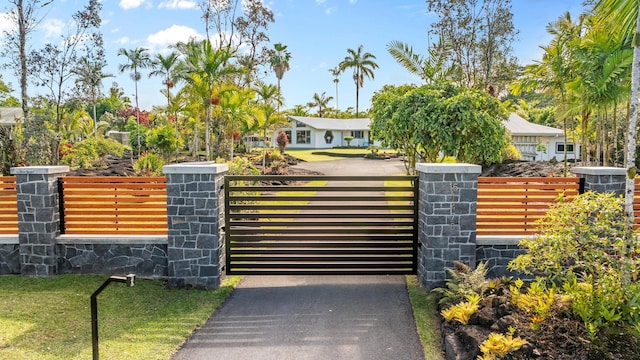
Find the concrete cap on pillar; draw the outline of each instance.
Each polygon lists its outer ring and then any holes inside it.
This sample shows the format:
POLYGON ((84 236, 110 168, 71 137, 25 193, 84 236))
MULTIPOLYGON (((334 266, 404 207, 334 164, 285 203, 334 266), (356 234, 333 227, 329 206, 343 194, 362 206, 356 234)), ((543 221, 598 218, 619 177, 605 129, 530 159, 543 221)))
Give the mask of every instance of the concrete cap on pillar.
POLYGON ((229 167, 228 164, 224 164, 212 162, 184 162, 186 163, 181 163, 163 166, 163 173, 166 174, 220 174, 228 171, 229 167))

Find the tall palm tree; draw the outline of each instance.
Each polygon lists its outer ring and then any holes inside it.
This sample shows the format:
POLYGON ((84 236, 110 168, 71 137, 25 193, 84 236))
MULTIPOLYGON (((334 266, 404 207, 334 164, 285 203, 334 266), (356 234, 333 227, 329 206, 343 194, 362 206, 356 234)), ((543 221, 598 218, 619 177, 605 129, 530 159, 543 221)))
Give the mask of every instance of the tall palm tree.
POLYGON ((333 81, 335 84, 336 89, 335 104, 335 109, 338 110, 338 91, 339 75, 340 75, 342 71, 341 71, 339 66, 334 67, 336 68, 329 69, 329 71, 334 78, 333 81))
MULTIPOLYGON (((179 55, 175 52, 171 52, 169 55, 165 56, 161 54, 157 54, 151 62, 152 71, 148 75, 149 77, 156 76, 163 78, 163 83, 166 87, 164 96, 165 95, 167 99, 167 106, 166 111, 168 120, 171 116, 172 105, 171 90, 174 86, 177 78, 176 67, 179 62, 179 55)), ((178 153, 178 123, 176 114, 174 112, 174 123, 176 135, 175 139, 176 151, 176 160, 178 153)))
POLYGON ((289 62, 291 58, 291 54, 287 49, 287 45, 283 45, 280 43, 276 43, 273 50, 269 60, 271 68, 272 68, 276 75, 278 81, 277 86, 280 91, 280 82, 283 77, 284 73, 290 69, 290 65, 289 62))
POLYGON ((343 71, 349 68, 353 68, 353 78, 356 88, 356 119, 359 115, 359 89, 364 85, 364 76, 370 79, 374 79, 374 71, 372 70, 379 68, 375 61, 376 57, 370 53, 367 52, 363 54, 363 45, 360 45, 356 50, 350 49, 352 48, 347 49, 348 54, 343 61, 339 64, 339 68, 343 71))
POLYGON ((321 93, 323 94, 314 93, 312 101, 307 103, 308 108, 312 108, 317 107, 318 109, 317 113, 319 117, 323 117, 326 107, 327 109, 328 103, 334 98, 331 96, 327 97, 325 92, 321 93))
POLYGON ((140 123, 138 89, 137 84, 141 77, 139 70, 147 68, 151 65, 151 60, 146 48, 137 48, 130 50, 124 48, 120 48, 117 55, 122 55, 126 57, 128 62, 125 64, 120 64, 119 69, 120 73, 131 70, 131 77, 134 81, 135 87, 135 96, 136 108, 137 130, 138 158, 140 155, 140 146, 141 142, 140 135, 140 123))
MULTIPOLYGON (((240 74, 242 70, 230 63, 235 54, 224 49, 215 49, 207 39, 199 42, 193 40, 189 42, 178 44, 178 48, 183 54, 185 58, 180 64, 177 70, 178 76, 187 82, 187 85, 193 87, 206 108, 205 127, 205 135, 206 157, 207 161, 211 161, 211 145, 210 141, 211 133, 211 124, 213 113, 213 107, 219 104, 219 98, 215 91, 223 82, 228 81, 234 76, 240 74)), ((216 138, 219 145, 221 134, 220 124, 216 124, 216 138)))
POLYGON ((97 129, 98 125, 97 112, 97 103, 102 85, 102 81, 106 78, 114 76, 112 74, 104 73, 102 70, 106 64, 100 61, 92 62, 86 57, 81 57, 79 65, 74 71, 74 72, 78 77, 77 81, 82 85, 84 89, 88 91, 93 110, 93 121, 94 125, 93 132, 94 137, 97 137, 97 129))
POLYGON ((157 54, 150 64, 152 69, 148 75, 149 77, 156 76, 163 78, 162 84, 166 86, 166 91, 165 95, 167 98, 167 110, 170 106, 171 100, 171 90, 175 85, 176 79, 177 81, 176 67, 179 62, 179 55, 175 52, 171 52, 169 55, 165 56, 161 54, 157 54))
MULTIPOLYGON (((516 95, 525 91, 534 91, 541 90, 552 96, 557 100, 556 105, 559 109, 567 109, 567 84, 575 78, 573 54, 573 50, 580 41, 581 25, 572 21, 570 13, 568 11, 556 21, 551 23, 547 27, 547 32, 554 36, 550 44, 542 47, 544 53, 541 61, 525 66, 524 75, 511 85, 510 90, 516 95)), ((567 116, 566 111, 562 111, 563 128, 565 140, 567 139, 567 116)), ((566 151, 564 161, 564 172, 566 175, 568 167, 566 151)), ((588 148, 584 142, 582 146, 584 152, 588 148)))
POLYGON ((637 33, 640 28, 640 1, 634 0, 598 0, 594 8, 595 13, 608 24, 611 31, 620 31, 627 37, 633 38, 633 57, 631 81, 631 93, 629 105, 629 119, 627 135, 627 142, 626 161, 625 166, 627 170, 627 176, 625 190, 625 211, 630 224, 633 224, 634 219, 633 202, 634 202, 635 178, 637 171, 635 164, 636 156, 636 130, 638 116, 638 112, 640 85, 640 44, 637 40, 637 33))
POLYGON ((252 117, 255 116, 255 107, 251 105, 251 101, 255 95, 255 90, 248 88, 236 88, 229 91, 222 92, 221 95, 220 104, 223 116, 227 118, 228 122, 228 132, 230 139, 230 160, 233 161, 234 153, 234 146, 236 133, 242 128, 247 128, 246 124, 252 122, 252 117))

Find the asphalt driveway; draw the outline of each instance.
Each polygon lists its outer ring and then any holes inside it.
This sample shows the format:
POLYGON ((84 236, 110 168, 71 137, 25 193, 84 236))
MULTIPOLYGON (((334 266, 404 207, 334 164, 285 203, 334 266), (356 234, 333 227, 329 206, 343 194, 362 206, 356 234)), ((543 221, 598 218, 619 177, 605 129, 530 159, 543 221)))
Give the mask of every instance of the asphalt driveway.
POLYGON ((336 359, 362 360, 390 359, 403 360, 424 359, 422 348, 418 338, 403 276, 247 276, 227 301, 212 317, 184 346, 175 356, 173 360, 202 359, 238 360, 247 359, 336 359))
MULTIPOLYGON (((405 360, 424 359, 423 350, 417 334, 404 276, 245 276, 228 300, 216 312, 184 345, 172 359, 179 360, 217 359, 221 360, 278 359, 393 360, 405 360)), ((403 162, 397 159, 387 160, 346 159, 333 161, 300 163, 297 167, 315 171, 328 175, 401 175, 405 173, 403 162)))

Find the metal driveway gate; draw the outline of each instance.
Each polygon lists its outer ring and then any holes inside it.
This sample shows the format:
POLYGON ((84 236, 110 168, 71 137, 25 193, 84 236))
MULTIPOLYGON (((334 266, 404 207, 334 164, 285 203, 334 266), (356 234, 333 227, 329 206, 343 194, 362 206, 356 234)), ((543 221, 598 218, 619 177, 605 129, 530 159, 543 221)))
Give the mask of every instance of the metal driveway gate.
POLYGON ((417 177, 408 176, 225 176, 225 218, 226 274, 416 274, 417 242, 417 177))

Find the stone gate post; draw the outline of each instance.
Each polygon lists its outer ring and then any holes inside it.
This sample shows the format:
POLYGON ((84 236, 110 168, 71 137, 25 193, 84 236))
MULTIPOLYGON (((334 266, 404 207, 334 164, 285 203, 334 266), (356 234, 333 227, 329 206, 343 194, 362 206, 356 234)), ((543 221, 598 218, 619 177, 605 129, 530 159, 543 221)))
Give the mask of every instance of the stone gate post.
POLYGON ((208 162, 194 162, 164 166, 163 171, 167 179, 168 248, 168 272, 170 286, 183 288, 217 289, 223 276, 224 258, 224 238, 221 228, 224 224, 224 175, 228 170, 228 165, 208 162))
POLYGON ((626 179, 626 169, 622 168, 608 167, 574 167, 571 171, 575 176, 581 178, 584 185, 582 192, 593 191, 603 193, 607 193, 611 192, 616 194, 624 196, 626 179))
POLYGON ((466 164, 417 164, 416 168, 419 175, 419 224, 418 277, 420 281, 427 289, 442 286, 447 276, 445 269, 453 267, 454 260, 463 262, 474 268, 476 263, 476 228, 477 182, 478 176, 481 172, 481 166, 466 164))
POLYGON ((57 262, 55 248, 55 241, 60 232, 60 215, 58 189, 58 178, 66 174, 69 170, 69 166, 29 166, 12 168, 11 173, 16 176, 16 187, 18 211, 18 223, 21 270, 21 275, 38 276, 54 276, 57 271, 57 262))

